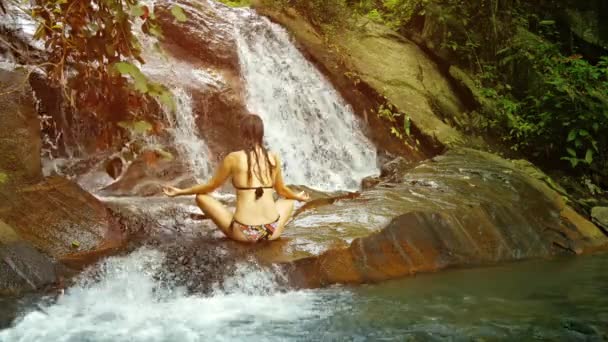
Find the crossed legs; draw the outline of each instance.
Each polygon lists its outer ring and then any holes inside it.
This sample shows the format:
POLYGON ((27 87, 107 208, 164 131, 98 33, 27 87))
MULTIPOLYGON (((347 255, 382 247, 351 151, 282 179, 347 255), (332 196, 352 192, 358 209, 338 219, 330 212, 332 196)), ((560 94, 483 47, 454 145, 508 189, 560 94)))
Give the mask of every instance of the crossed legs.
MULTIPOLYGON (((210 218, 227 237, 239 241, 246 241, 234 235, 230 228, 234 215, 234 214, 220 202, 211 196, 200 194, 196 196, 196 203, 206 216, 210 218)), ((276 203, 277 210, 280 216, 279 223, 275 232, 269 240, 275 240, 279 238, 284 231, 286 225, 293 213, 295 201, 291 200, 280 199, 276 203)))

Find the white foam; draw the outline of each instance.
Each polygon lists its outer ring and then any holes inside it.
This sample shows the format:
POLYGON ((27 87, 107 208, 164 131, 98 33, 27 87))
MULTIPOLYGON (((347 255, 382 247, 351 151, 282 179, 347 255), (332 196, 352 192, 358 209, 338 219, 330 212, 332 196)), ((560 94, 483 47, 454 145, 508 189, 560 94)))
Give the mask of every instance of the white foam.
POLYGON ((189 295, 180 288, 163 286, 154 279, 154 273, 158 272, 163 260, 162 253, 152 250, 142 249, 126 257, 114 257, 107 260, 97 269, 84 273, 79 283, 69 290, 54 303, 28 313, 18 321, 14 327, 0 332, 0 341, 187 341, 230 340, 257 337, 262 340, 273 339, 272 331, 266 328, 279 325, 284 329, 298 329, 299 321, 325 315, 315 292, 309 291, 278 292, 274 273, 246 264, 240 265, 235 275, 226 280, 222 290, 216 290, 212 297, 189 295))

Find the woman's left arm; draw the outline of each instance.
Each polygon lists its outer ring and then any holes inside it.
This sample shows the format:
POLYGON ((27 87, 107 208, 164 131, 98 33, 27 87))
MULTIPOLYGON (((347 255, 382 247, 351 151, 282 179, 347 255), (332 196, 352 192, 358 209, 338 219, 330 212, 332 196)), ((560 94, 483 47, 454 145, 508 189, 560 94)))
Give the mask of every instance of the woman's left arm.
POLYGON ((234 156, 232 153, 227 156, 224 159, 216 172, 209 182, 205 184, 199 184, 187 189, 181 189, 170 186, 163 187, 163 191, 167 196, 172 197, 188 195, 205 194, 210 193, 221 186, 231 174, 234 161, 234 156))

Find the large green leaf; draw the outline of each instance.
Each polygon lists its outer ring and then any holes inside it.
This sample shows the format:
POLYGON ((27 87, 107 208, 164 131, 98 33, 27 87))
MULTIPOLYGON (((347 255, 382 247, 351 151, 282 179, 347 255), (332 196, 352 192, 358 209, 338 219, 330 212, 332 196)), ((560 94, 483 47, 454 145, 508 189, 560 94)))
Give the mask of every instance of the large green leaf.
POLYGON ((586 153, 585 160, 586 163, 588 164, 592 164, 593 162, 593 158, 594 154, 593 150, 589 149, 588 149, 586 153))
POLYGON ((180 22, 183 22, 187 21, 187 17, 185 13, 182 8, 176 5, 175 5, 171 7, 171 12, 175 19, 180 22))
POLYGON ((148 81, 145 75, 140 71, 138 67, 128 62, 118 62, 114 64, 114 68, 122 75, 127 75, 131 76, 134 82, 134 86, 136 90, 143 93, 147 93, 149 89, 148 86, 148 81))
POLYGON ((149 122, 142 120, 138 121, 122 121, 118 123, 118 126, 127 129, 136 134, 144 135, 146 134, 153 129, 153 126, 149 122))

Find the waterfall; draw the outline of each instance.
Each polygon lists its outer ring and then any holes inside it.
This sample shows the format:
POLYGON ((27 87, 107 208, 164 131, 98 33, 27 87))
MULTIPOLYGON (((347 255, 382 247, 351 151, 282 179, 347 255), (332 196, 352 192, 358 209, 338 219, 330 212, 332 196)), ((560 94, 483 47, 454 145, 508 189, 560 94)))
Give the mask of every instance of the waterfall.
POLYGON ((296 48, 283 28, 248 10, 243 10, 240 15, 235 28, 242 75, 246 83, 247 96, 246 101, 249 110, 260 115, 264 120, 267 141, 271 148, 280 153, 287 183, 300 184, 324 190, 340 190, 357 189, 362 178, 377 173, 375 147, 363 133, 353 111, 324 77, 296 48))
POLYGON ((206 144, 199 135, 195 119, 195 115, 192 109, 192 97, 183 88, 177 87, 172 91, 176 105, 176 109, 175 113, 167 109, 164 110, 165 118, 170 126, 169 130, 173 138, 174 145, 185 159, 187 159, 191 166, 191 170, 196 177, 201 181, 210 174, 209 150, 206 144))

